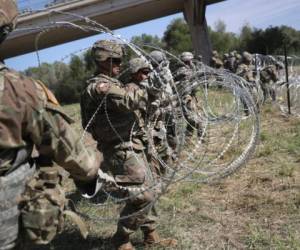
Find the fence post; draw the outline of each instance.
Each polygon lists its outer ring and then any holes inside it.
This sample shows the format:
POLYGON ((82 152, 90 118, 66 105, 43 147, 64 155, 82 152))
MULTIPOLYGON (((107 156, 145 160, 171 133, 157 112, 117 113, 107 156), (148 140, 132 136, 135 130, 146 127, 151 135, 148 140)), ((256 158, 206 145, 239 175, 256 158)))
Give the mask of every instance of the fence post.
POLYGON ((291 110, 290 95, 289 82, 288 67, 287 52, 286 44, 284 44, 284 48, 285 64, 286 79, 287 93, 287 101, 288 109, 288 113, 291 114, 291 110))

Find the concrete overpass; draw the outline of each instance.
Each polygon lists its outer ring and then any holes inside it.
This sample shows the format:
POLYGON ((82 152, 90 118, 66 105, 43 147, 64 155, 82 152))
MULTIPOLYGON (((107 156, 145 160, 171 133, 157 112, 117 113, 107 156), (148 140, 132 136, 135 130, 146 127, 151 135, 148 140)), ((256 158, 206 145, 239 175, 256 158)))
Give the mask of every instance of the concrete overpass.
MULTIPOLYGON (((49 24, 49 21, 67 21, 79 24, 83 22, 77 16, 68 16, 55 13, 48 14, 50 10, 54 10, 72 13, 91 18, 100 23, 113 30, 157 18, 173 14, 180 12, 184 12, 185 19, 189 25, 191 31, 194 48, 197 54, 202 54, 206 62, 210 55, 211 48, 207 33, 207 28, 205 16, 205 10, 207 5, 217 3, 225 0, 74 0, 74 1, 52 6, 41 12, 24 14, 20 16, 18 26, 21 29, 13 32, 0 48, 0 54, 3 59, 35 51, 35 40, 40 31, 36 30, 20 30, 26 28, 42 26, 49 24)), ((40 49, 46 48, 86 37, 97 34, 94 31, 85 32, 77 29, 69 29, 61 27, 50 30, 40 37, 38 45, 40 49)))

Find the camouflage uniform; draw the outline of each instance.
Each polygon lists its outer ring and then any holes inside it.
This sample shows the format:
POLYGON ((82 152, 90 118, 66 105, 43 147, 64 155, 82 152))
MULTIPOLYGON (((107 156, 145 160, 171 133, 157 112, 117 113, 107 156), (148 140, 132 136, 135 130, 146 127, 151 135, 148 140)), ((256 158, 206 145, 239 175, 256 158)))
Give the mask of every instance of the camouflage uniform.
MULTIPOLYGON (((252 63, 251 65, 252 60, 252 56, 251 54, 247 52, 243 52, 241 62, 238 66, 236 72, 236 74, 242 77, 249 83, 250 83, 249 88, 250 86, 249 91, 252 92, 252 88, 255 87, 255 83, 254 70, 252 63)), ((242 97, 241 101, 244 108, 244 111, 246 115, 249 115, 249 111, 248 107, 243 98, 242 97)))
POLYGON ((237 60, 236 53, 234 52, 230 52, 229 54, 225 54, 224 57, 224 68, 234 73, 237 71, 238 66, 240 62, 238 58, 237 60))
MULTIPOLYGON (((97 172, 100 165, 101 155, 96 149, 94 142, 85 146, 80 142, 80 138, 74 133, 69 124, 71 121, 61 110, 53 94, 40 82, 26 77, 14 71, 8 69, 4 64, 0 64, 0 102, 1 106, 0 115, 0 230, 0 249, 11 249, 16 245, 19 232, 19 226, 20 212, 18 206, 20 201, 20 197, 24 191, 26 183, 31 180, 35 170, 35 166, 32 156, 33 146, 38 154, 39 162, 47 162, 51 163, 52 160, 70 172, 73 178, 88 183, 94 180, 97 176, 97 172)), ((13 30, 16 22, 17 13, 17 8, 15 2, 11 0, 0 0, 0 40, 3 41, 9 32, 13 30)), ((48 226, 53 222, 48 221, 48 226)))
POLYGON ((18 232, 18 223, 19 211, 16 209, 18 196, 24 191, 25 185, 31 178, 34 172, 34 165, 31 164, 31 154, 32 148, 34 145, 39 154, 39 160, 46 161, 52 160, 70 172, 72 177, 78 180, 84 181, 88 181, 96 178, 97 171, 100 165, 101 156, 96 150, 95 143, 89 146, 85 146, 80 142, 80 138, 74 133, 69 124, 71 120, 62 112, 55 98, 52 94, 43 84, 28 78, 8 69, 4 65, 0 65, 0 99, 1 107, 0 116, 1 120, 0 125, 0 185, 1 193, 5 195, 0 198, 2 205, 3 199, 11 199, 12 203, 1 206, 0 212, 0 249, 9 249, 14 246, 18 232), (10 189, 17 186, 18 190, 14 189, 10 189))
POLYGON ((176 73, 175 78, 176 82, 177 82, 176 86, 183 102, 181 102, 182 106, 183 114, 187 122, 187 125, 185 135, 188 137, 192 137, 194 131, 196 128, 198 137, 201 137, 202 133, 202 126, 200 122, 196 116, 197 112, 197 108, 196 103, 197 103, 196 94, 196 90, 192 90, 188 92, 184 91, 187 87, 186 85, 191 83, 188 82, 195 73, 196 68, 192 61, 194 56, 189 52, 184 52, 180 55, 180 59, 186 64, 179 68, 176 73), (188 58, 187 53, 191 54, 188 58))
POLYGON ((254 70, 252 65, 251 64, 252 60, 252 56, 250 53, 246 52, 243 53, 243 54, 241 63, 238 66, 236 72, 236 74, 242 77, 247 81, 251 83, 254 83, 255 81, 254 74, 254 70))
POLYGON ((274 102, 276 100, 276 96, 275 91, 272 85, 279 80, 278 73, 275 65, 271 65, 264 67, 260 72, 260 79, 261 87, 263 91, 264 99, 265 102, 269 96, 271 97, 274 102))
POLYGON ((212 67, 218 69, 223 68, 224 64, 223 66, 223 62, 219 54, 215 49, 212 53, 211 64, 212 67))
MULTIPOLYGON (((147 92, 148 96, 147 110, 141 109, 134 111, 139 118, 142 122, 143 120, 144 128, 149 127, 150 124, 154 122, 160 112, 159 107, 156 102, 157 102, 157 96, 160 91, 154 87, 150 85, 148 81, 151 70, 151 66, 145 59, 141 58, 135 58, 130 60, 129 65, 132 78, 130 82, 126 84, 126 91, 131 92, 143 90, 147 92)), ((156 127, 151 131, 147 131, 152 134, 147 134, 147 136, 144 140, 144 144, 148 148, 146 152, 150 167, 157 184, 160 182, 161 176, 165 174, 166 170, 165 167, 152 151, 150 148, 148 139, 152 137, 154 145, 157 152, 162 144, 160 140, 160 136, 157 135, 156 127), (158 139, 160 141, 155 141, 158 139)), ((161 239, 155 229, 148 226, 142 228, 144 235, 144 244, 149 245, 154 244, 158 244, 162 246, 170 246, 176 244, 177 241, 173 239, 161 239)), ((156 210, 155 206, 152 206, 151 213, 152 218, 156 218, 158 214, 156 210)), ((164 163, 168 165, 168 159, 163 159, 164 163)), ((159 184, 156 192, 161 193, 159 184)), ((129 248, 122 248, 127 250, 129 248)), ((160 151, 158 154, 162 154, 160 151)))
MULTIPOLYGON (((127 187, 148 187, 152 185, 152 175, 147 162, 144 152, 145 146, 143 142, 145 136, 143 126, 143 121, 139 117, 139 110, 145 110, 148 99, 146 92, 140 89, 136 90, 128 91, 122 83, 115 79, 105 74, 100 73, 88 81, 88 85, 86 89, 82 94, 81 101, 82 124, 93 136, 98 143, 98 148, 103 151, 104 161, 104 170, 110 172, 114 177, 116 182, 120 185, 127 187)), ((120 218, 118 225, 118 230, 117 235, 129 243, 129 235, 139 228, 150 230, 154 230, 155 224, 155 219, 148 215, 156 196, 154 190, 150 190, 140 193, 135 193, 127 191, 119 195, 128 197, 125 207, 121 212, 120 216, 126 218, 120 218)), ((120 45, 113 41, 102 40, 95 43, 93 49, 93 53, 96 63, 103 63, 105 59, 122 58, 123 54, 120 45)))
POLYGON ((129 91, 145 90, 148 96, 148 101, 146 110, 142 109, 136 111, 138 116, 142 122, 144 128, 151 126, 153 126, 153 130, 146 132, 150 132, 144 140, 144 145, 146 145, 146 153, 152 172, 155 177, 159 177, 165 173, 165 167, 158 161, 155 153, 159 155, 166 164, 170 160, 171 150, 168 145, 166 135, 166 131, 164 131, 164 126, 162 123, 162 111, 159 105, 158 99, 160 95, 160 90, 150 85, 148 76, 145 80, 140 81, 133 76, 141 71, 146 69, 151 75, 151 67, 148 62, 141 58, 135 58, 130 60, 130 71, 132 78, 130 82, 126 84, 126 90, 129 91), (149 146, 149 137, 153 138, 153 145, 149 146), (160 133, 162 129, 164 133, 160 133))
POLYGON ((176 126, 172 110, 172 106, 168 99, 173 95, 173 91, 174 83, 172 74, 169 68, 169 63, 166 58, 164 54, 160 51, 152 51, 150 54, 150 58, 154 67, 154 71, 150 75, 150 80, 151 85, 161 90, 160 95, 156 95, 157 103, 160 103, 160 116, 157 117, 156 122, 155 128, 158 133, 155 139, 156 141, 156 147, 160 158, 164 159, 165 163, 169 161, 172 154, 172 149, 175 153, 177 145, 178 144, 176 134, 176 126), (165 133, 167 141, 165 141, 165 137, 165 133))

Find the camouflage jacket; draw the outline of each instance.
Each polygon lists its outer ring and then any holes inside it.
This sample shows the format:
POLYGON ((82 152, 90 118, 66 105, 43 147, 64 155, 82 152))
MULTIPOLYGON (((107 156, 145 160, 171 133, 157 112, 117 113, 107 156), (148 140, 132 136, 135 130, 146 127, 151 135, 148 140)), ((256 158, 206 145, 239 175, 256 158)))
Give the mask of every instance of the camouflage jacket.
POLYGON ((143 134, 141 131, 141 121, 138 116, 136 110, 146 110, 147 102, 147 95, 145 91, 141 89, 132 89, 132 91, 128 91, 122 83, 115 79, 103 74, 100 74, 88 81, 88 85, 81 97, 81 104, 82 126, 90 132, 98 143, 98 147, 103 150, 107 150, 116 146, 127 147, 129 146, 141 150, 144 148, 141 137, 143 134))
POLYGON ((250 82, 254 82, 255 80, 254 76, 254 72, 251 66, 252 65, 247 65, 243 63, 239 65, 238 66, 236 73, 238 75, 242 77, 247 81, 250 82))
MULTIPOLYGON (((15 168, 16 160, 19 151, 26 147, 31 147, 35 146, 39 154, 39 158, 43 160, 52 160, 67 170, 75 179, 82 180, 87 180, 95 178, 100 164, 101 156, 96 150, 94 141, 89 141, 90 144, 84 146, 79 140, 79 136, 75 134, 69 123, 72 121, 61 111, 58 103, 54 96, 41 82, 33 80, 7 68, 2 64, 0 64, 0 101, 1 105, 0 114, 0 176, 15 168)), ((26 160, 30 157, 31 150, 26 160)))
POLYGON ((212 57, 211 60, 211 66, 214 68, 218 69, 223 68, 224 65, 222 59, 218 57, 212 57))
POLYGON ((152 83, 150 84, 154 86, 157 88, 164 90, 164 92, 168 94, 172 94, 173 93, 172 88, 174 85, 173 75, 172 74, 169 68, 169 63, 167 62, 163 62, 156 68, 155 69, 155 73, 154 71, 150 73, 150 77, 149 81, 152 83))
POLYGON ((275 82, 279 80, 278 74, 276 68, 276 66, 272 65, 268 65, 270 66, 267 66, 260 71, 260 78, 262 82, 266 83, 275 82))
POLYGON ((196 70, 196 67, 193 63, 191 66, 185 65, 178 68, 175 75, 175 81, 187 80, 193 76, 193 74, 196 70))
POLYGON ((225 59, 223 64, 225 69, 227 69, 231 71, 231 72, 235 72, 237 71, 238 63, 235 57, 227 57, 229 58, 225 59))

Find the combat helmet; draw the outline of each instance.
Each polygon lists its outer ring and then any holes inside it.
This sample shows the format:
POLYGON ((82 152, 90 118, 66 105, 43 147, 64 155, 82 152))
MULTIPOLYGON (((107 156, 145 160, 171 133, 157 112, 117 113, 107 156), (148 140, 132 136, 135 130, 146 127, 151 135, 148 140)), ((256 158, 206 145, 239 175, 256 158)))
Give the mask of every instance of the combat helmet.
POLYGON ((92 48, 92 56, 96 62, 101 62, 105 61, 109 58, 116 58, 120 59, 122 58, 124 54, 124 50, 123 46, 116 41, 112 40, 102 40, 95 42, 92 48))
POLYGON ((239 61, 243 58, 242 57, 241 55, 237 53, 236 56, 235 56, 238 61, 239 61))
POLYGON ((0 42, 2 42, 11 31, 15 28, 17 21, 18 12, 17 5, 15 1, 16 0, 0 0, 0 42))
POLYGON ((151 59, 154 63, 159 64, 167 59, 166 58, 166 57, 164 53, 158 50, 153 50, 155 51, 152 51, 149 55, 151 59))
POLYGON ((249 52, 245 51, 244 51, 242 55, 243 60, 246 62, 250 63, 252 60, 252 56, 249 52))
POLYGON ((213 50, 212 53, 213 57, 218 57, 219 55, 218 51, 217 50, 213 50))
POLYGON ((194 60, 194 55, 190 52, 184 52, 180 54, 180 60, 184 61, 182 62, 191 61, 193 58, 194 60))
POLYGON ((138 72, 139 70, 144 69, 149 69, 150 71, 151 67, 150 63, 146 60, 142 58, 134 58, 129 61, 129 63, 130 73, 133 74, 138 72))

